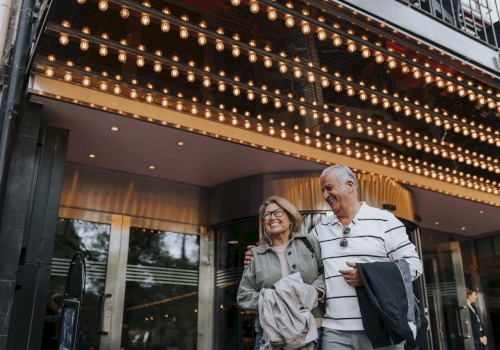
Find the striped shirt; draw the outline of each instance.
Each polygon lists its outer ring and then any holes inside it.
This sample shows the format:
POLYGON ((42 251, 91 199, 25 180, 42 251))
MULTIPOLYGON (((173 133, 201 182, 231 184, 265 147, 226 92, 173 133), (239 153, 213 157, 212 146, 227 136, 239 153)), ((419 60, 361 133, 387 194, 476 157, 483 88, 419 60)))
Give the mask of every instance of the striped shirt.
POLYGON ((345 262, 361 263, 380 262, 388 262, 403 259, 407 261, 414 279, 422 274, 422 263, 418 256, 415 247, 409 240, 404 224, 395 217, 392 213, 369 206, 363 202, 361 207, 349 225, 350 232, 345 236, 348 242, 347 246, 341 248, 340 243, 343 237, 342 232, 343 226, 335 215, 323 219, 311 232, 316 235, 320 244, 322 257, 324 265, 326 289, 326 311, 323 321, 323 327, 338 330, 363 330, 362 322, 359 305, 354 287, 349 286, 338 271, 351 269, 345 262))

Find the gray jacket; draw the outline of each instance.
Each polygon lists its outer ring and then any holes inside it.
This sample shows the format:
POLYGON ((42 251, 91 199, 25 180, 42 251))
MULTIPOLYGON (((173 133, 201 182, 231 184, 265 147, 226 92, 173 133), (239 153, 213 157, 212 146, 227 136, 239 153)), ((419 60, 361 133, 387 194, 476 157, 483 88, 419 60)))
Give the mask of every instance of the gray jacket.
MULTIPOLYGON (((258 314, 258 303, 260 290, 264 288, 272 288, 275 283, 282 278, 280 264, 278 255, 267 243, 253 248, 254 257, 249 265, 245 269, 238 289, 237 300, 238 304, 245 310, 258 314)), ((319 244, 315 236, 308 234, 297 233, 293 235, 291 243, 285 252, 291 274, 299 272, 304 283, 311 285, 317 288, 325 289, 324 274, 320 272, 323 268, 319 244), (315 253, 311 253, 302 240, 307 239, 310 243, 315 253)), ((324 305, 322 303, 312 311, 315 318, 322 318, 324 311, 324 305)), ((262 331, 257 317, 255 327, 257 331, 262 331)))

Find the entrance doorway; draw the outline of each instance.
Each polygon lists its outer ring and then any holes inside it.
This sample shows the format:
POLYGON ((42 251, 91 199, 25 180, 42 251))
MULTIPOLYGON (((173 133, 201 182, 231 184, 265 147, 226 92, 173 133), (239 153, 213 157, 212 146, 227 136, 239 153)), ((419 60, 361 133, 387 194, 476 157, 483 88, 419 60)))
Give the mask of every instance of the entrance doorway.
POLYGON ((81 322, 80 349, 130 350, 137 349, 196 349, 197 343, 198 297, 199 240, 198 227, 119 215, 61 208, 56 233, 50 287, 50 294, 63 293, 69 264, 75 251, 82 251, 86 257, 87 275, 81 322))
POLYGON ((474 350, 469 312, 466 300, 464 273, 459 242, 451 242, 436 245, 426 249, 423 253, 424 273, 427 291, 429 314, 431 320, 433 348, 447 350, 474 350))

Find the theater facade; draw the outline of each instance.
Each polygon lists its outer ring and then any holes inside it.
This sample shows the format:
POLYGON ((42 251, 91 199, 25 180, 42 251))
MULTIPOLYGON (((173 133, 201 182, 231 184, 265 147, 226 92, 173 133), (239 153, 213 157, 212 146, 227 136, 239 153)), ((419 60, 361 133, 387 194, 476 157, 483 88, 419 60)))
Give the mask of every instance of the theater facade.
POLYGON ((482 0, 330 0, 67 0, 6 2, 1 17, 4 83, 2 89, 0 160, 1 221, 0 228, 0 349, 41 349, 47 301, 56 293, 64 293, 69 265, 76 251, 84 252, 87 270, 78 343, 80 349, 253 349, 253 316, 238 307, 236 297, 246 247, 259 239, 257 208, 266 197, 277 193, 289 199, 304 214, 303 231, 307 232, 326 215, 332 215, 320 192, 319 173, 329 165, 344 164, 356 171, 361 199, 373 206, 392 211, 403 222, 424 263, 424 275, 413 284, 430 322, 424 349, 474 349, 465 294, 466 285, 478 291, 477 307, 489 340, 488 350, 500 346, 500 78, 500 31, 498 3, 482 0))

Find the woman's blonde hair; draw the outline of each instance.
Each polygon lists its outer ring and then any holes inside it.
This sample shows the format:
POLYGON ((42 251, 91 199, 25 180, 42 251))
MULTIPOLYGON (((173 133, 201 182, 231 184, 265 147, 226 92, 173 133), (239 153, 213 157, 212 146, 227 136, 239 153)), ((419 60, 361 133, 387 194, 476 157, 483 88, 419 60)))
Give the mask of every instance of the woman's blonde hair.
POLYGON ((273 195, 266 199, 261 205, 259 209, 259 227, 262 234, 259 244, 266 243, 272 246, 272 240, 270 236, 265 229, 265 220, 263 216, 268 205, 274 203, 284 210, 288 217, 291 223, 290 229, 290 233, 289 238, 291 238, 294 233, 300 232, 300 230, 302 219, 301 215, 294 205, 284 198, 278 195, 273 195))

